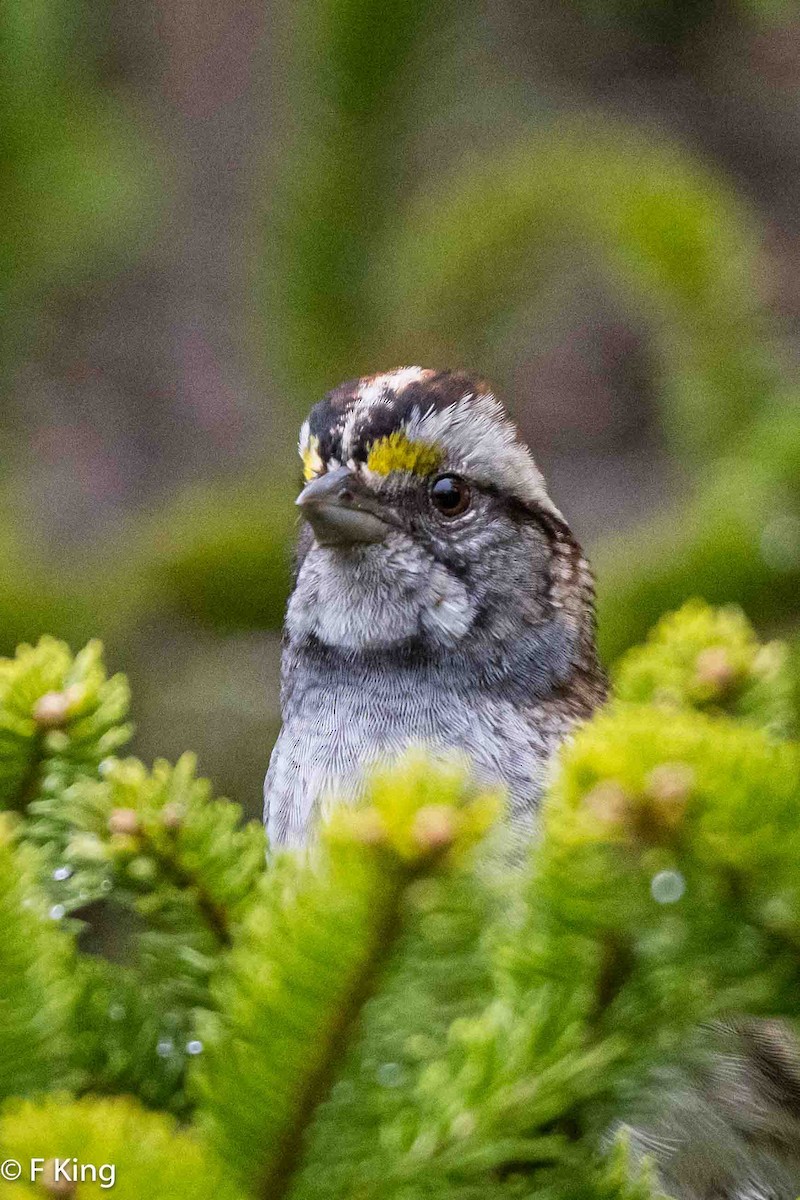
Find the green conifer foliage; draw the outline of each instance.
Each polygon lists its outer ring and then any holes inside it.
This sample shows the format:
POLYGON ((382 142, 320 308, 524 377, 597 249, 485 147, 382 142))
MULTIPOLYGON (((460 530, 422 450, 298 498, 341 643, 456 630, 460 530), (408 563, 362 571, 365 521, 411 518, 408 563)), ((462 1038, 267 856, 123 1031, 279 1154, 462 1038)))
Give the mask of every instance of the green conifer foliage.
MULTIPOLYGON (((496 820, 501 798, 474 786, 463 763, 413 754, 373 775, 364 802, 328 813, 314 848, 264 859, 263 834, 195 778, 192 756, 151 769, 107 753, 125 737, 126 697, 122 681, 106 679, 97 646, 74 658, 50 641, 0 664, 0 710, 7 733, 0 764, 9 811, 0 827, 0 1113, 0 1156, 115 1163, 117 1194, 184 1200, 210 1195, 253 1200, 509 1200, 513 1198, 649 1200, 661 1195, 649 1164, 630 1152, 623 1123, 646 1111, 656 1073, 688 1071, 708 1060, 708 1039, 695 1036, 699 1024, 738 1013, 797 1021, 800 989, 800 747, 782 735, 791 724, 787 660, 778 646, 759 646, 742 613, 693 603, 659 623, 647 644, 621 661, 613 700, 564 748, 543 809, 541 836, 526 862, 509 862, 496 820)), ((0 1198, 56 1193, 49 1183, 0 1182, 0 1198)), ((99 1183, 80 1183, 77 1195, 100 1194, 99 1183)))
MULTIPOLYGON (((173 1120, 145 1110, 126 1098, 100 1099, 87 1097, 75 1102, 56 1095, 41 1102, 10 1105, 0 1121, 0 1155, 27 1164, 36 1158, 44 1158, 43 1171, 36 1184, 0 1184, 2 1200, 20 1200, 47 1195, 110 1196, 124 1200, 145 1200, 150 1197, 160 1200, 243 1200, 220 1165, 191 1133, 178 1129, 173 1120), (112 1164, 116 1170, 112 1188, 101 1186, 108 1176, 98 1175, 98 1182, 80 1182, 71 1190, 62 1176, 55 1178, 55 1159, 74 1159, 79 1166, 112 1164)), ((74 1179, 74 1165, 67 1168, 74 1179)))
POLYGON ((0 816, 0 1100, 12 1096, 24 1096, 46 1088, 65 1071, 68 1075, 70 1017, 75 995, 73 978, 74 960, 70 943, 50 919, 45 897, 35 889, 36 858, 15 846, 15 830, 10 818, 0 816))
POLYGON ((36 647, 22 646, 14 659, 0 661, 0 803, 17 816, 16 835, 35 852, 36 902, 53 920, 80 935, 82 946, 95 952, 111 940, 118 962, 110 963, 95 953, 80 955, 73 968, 72 1042, 70 1068, 79 1072, 85 1088, 132 1091, 148 1104, 180 1110, 188 1104, 183 1087, 186 1065, 201 1047, 195 1031, 197 1012, 210 1003, 209 982, 219 957, 226 952, 264 866, 264 835, 260 824, 242 825, 238 806, 212 799, 209 784, 195 778, 194 758, 186 754, 174 768, 158 762, 150 773, 136 760, 119 760, 114 754, 129 738, 127 683, 122 676, 106 677, 100 644, 93 642, 74 658, 64 644, 45 637, 36 647))
POLYGON ((123 720, 128 708, 128 685, 121 675, 107 680, 101 662, 101 646, 94 641, 73 659, 66 645, 45 636, 36 647, 21 645, 14 659, 0 660, 0 806, 23 812, 44 785, 61 788, 79 775, 96 772, 103 758, 115 752, 129 737, 130 730, 123 720))
POLYGON ((631 649, 617 664, 614 674, 614 695, 623 700, 654 704, 667 709, 695 709, 717 715, 727 714, 779 734, 786 734, 792 727, 793 680, 789 668, 787 647, 779 642, 760 645, 742 611, 734 606, 717 609, 695 599, 676 612, 663 617, 642 646, 631 649))
MULTIPOLYGON (((341 1074, 364 1010, 383 983, 401 945, 409 940, 409 925, 426 919, 425 884, 456 870, 466 849, 486 828, 495 806, 490 796, 472 792, 458 767, 431 775, 429 762, 411 757, 395 774, 376 777, 369 806, 333 815, 315 862, 280 861, 268 876, 219 985, 217 1009, 223 1015, 206 1026, 207 1057, 200 1081, 212 1136, 232 1168, 257 1187, 257 1195, 287 1195, 302 1161, 306 1130, 341 1074)), ((372 1073, 380 1075, 381 1063, 373 1062, 372 1073)), ((403 1002, 413 1004, 414 992, 408 992, 403 1002)))

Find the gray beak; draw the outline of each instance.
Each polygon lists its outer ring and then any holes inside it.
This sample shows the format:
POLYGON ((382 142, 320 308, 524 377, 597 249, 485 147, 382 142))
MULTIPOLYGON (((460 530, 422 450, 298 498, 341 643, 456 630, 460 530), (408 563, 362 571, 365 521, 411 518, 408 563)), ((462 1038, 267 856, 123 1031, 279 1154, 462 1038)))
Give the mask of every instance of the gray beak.
POLYGON ((371 543, 383 541, 391 526, 371 510, 370 499, 364 496, 359 483, 347 467, 340 467, 308 482, 296 501, 303 516, 311 525, 318 544, 328 546, 346 546, 358 543, 371 543))

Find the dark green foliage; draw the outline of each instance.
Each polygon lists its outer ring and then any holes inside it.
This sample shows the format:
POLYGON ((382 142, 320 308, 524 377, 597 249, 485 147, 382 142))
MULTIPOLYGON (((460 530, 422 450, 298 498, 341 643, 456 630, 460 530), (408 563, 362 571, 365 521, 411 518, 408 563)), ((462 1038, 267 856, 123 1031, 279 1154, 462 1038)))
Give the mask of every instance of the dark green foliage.
POLYGON ((51 631, 79 643, 84 641, 94 632, 96 619, 83 578, 66 581, 42 563, 33 547, 17 528, 11 513, 0 498, 0 552, 4 569, 0 578, 0 649, 4 654, 13 653, 14 647, 22 643, 36 640, 45 631, 51 631))
POLYGON ((5 227, 0 272, 0 366, 4 373, 26 346, 37 304, 55 279, 69 276, 73 282, 85 273, 87 262, 96 273, 98 249, 108 254, 109 239, 117 252, 141 226, 145 172, 142 145, 121 107, 95 86, 96 64, 75 36, 77 19, 54 0, 4 4, 0 24, 3 70, 0 82, 0 143, 3 165, 0 181, 0 203, 5 227))
POLYGON ((127 580, 145 564, 146 592, 138 598, 134 583, 133 619, 155 608, 224 632, 263 627, 278 628, 282 623, 289 583, 292 547, 296 525, 293 494, 295 461, 286 462, 284 480, 272 480, 266 487, 261 479, 231 491, 221 488, 193 489, 145 530, 139 545, 129 548, 127 559, 133 570, 121 563, 118 577, 127 580))
POLYGON ((738 18, 768 25, 777 18, 788 15, 789 7, 787 0, 736 0, 722 8, 713 0, 610 0, 578 0, 576 7, 594 33, 614 27, 624 35, 635 35, 663 51, 668 48, 676 50, 696 36, 713 36, 718 34, 720 23, 727 17, 732 23, 738 18))
POLYGON ((762 403, 780 377, 762 339, 762 324, 746 281, 753 268, 754 248, 743 212, 717 179, 667 144, 645 144, 634 130, 586 121, 543 130, 527 143, 508 147, 488 171, 476 171, 473 161, 438 182, 410 206, 391 249, 391 267, 377 266, 373 303, 384 306, 398 342, 397 357, 417 356, 435 362, 477 361, 502 384, 509 366, 491 361, 492 331, 500 313, 529 302, 562 265, 565 254, 577 246, 648 321, 659 355, 666 427, 684 453, 699 455, 728 440, 762 403))
POLYGON ((706 469, 705 480, 688 504, 668 510, 638 529, 610 540, 597 557, 600 641, 609 659, 641 637, 662 612, 696 593, 715 604, 736 600, 768 626, 794 622, 800 578, 800 406, 792 399, 770 407, 749 435, 742 438, 737 449, 706 469))
POLYGON ((290 153, 281 164, 282 180, 270 211, 265 262, 269 271, 266 300, 272 320, 273 352, 277 368, 298 403, 297 416, 336 381, 366 372, 372 364, 375 317, 365 285, 370 266, 369 248, 382 237, 393 215, 402 169, 395 150, 402 133, 403 98, 412 96, 419 50, 433 15, 427 0, 403 0, 388 7, 377 0, 303 0, 293 8, 294 34, 288 53, 292 54, 295 111, 302 119, 290 153))

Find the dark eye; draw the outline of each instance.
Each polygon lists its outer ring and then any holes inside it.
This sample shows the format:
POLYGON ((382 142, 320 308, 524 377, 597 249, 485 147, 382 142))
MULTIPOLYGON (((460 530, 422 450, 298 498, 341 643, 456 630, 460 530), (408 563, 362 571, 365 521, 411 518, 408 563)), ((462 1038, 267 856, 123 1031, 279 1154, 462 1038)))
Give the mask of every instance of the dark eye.
POLYGON ((454 517, 464 512, 469 506, 471 497, 469 487, 465 481, 455 476, 442 476, 435 480, 430 489, 431 500, 434 506, 445 516, 454 517))

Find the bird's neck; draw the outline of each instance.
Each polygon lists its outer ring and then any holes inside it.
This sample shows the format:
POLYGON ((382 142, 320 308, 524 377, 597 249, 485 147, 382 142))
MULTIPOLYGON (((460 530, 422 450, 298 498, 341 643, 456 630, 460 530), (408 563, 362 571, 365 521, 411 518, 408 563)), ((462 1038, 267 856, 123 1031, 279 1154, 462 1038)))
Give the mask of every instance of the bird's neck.
POLYGON ((296 671, 303 671, 309 684, 316 678, 325 689, 368 687, 374 680, 385 694, 402 694, 425 687, 451 690, 461 701, 480 703, 488 696, 500 697, 516 705, 569 700, 577 715, 587 715, 604 697, 603 677, 594 658, 554 619, 530 628, 502 644, 489 636, 471 635, 461 647, 446 651, 434 650, 419 639, 411 639, 385 648, 358 650, 327 645, 312 633, 297 639, 289 639, 284 654, 284 677, 289 687, 296 671))

